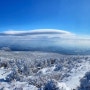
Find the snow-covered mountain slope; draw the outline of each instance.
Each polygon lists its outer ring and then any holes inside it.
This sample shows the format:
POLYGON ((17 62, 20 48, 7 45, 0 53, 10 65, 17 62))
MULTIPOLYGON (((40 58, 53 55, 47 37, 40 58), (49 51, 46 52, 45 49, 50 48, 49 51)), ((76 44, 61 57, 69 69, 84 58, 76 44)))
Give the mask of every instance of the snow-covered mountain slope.
MULTIPOLYGON (((83 85, 82 82, 82 79, 84 83, 85 81, 84 87, 87 81, 82 78, 85 78, 86 73, 90 71, 90 56, 88 55, 82 56, 84 55, 63 55, 55 53, 50 53, 40 52, 34 51, 36 52, 26 52, 18 51, 20 52, 4 51, 0 51, 0 89, 5 90, 75 90, 89 90, 90 88, 88 89, 85 88, 85 87, 82 89, 79 88, 83 85)), ((89 78, 89 73, 88 76, 89 78)), ((89 81, 88 82, 89 84, 89 81)))

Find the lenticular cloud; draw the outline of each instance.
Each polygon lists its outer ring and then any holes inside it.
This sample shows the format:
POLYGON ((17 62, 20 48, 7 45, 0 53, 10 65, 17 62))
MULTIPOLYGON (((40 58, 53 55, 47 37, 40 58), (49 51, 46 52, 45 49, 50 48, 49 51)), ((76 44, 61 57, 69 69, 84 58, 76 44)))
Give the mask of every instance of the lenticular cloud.
MULTIPOLYGON (((11 36, 9 35, 14 36, 33 36, 31 37, 36 36, 45 36, 50 37, 48 36, 57 37, 63 37, 64 39, 65 36, 74 36, 74 34, 70 33, 71 32, 61 30, 49 29, 37 29, 37 30, 23 31, 12 31, 14 30, 10 31, 6 31, 0 34, 6 36, 11 36)), ((68 38, 69 37, 67 37, 67 38, 68 38)))

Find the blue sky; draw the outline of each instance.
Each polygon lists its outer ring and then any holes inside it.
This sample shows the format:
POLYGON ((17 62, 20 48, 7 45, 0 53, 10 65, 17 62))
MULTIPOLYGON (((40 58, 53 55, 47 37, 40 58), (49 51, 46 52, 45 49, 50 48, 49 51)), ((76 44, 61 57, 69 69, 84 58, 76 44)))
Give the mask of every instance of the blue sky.
POLYGON ((90 0, 0 0, 0 31, 13 30, 22 30, 39 29, 57 29, 66 30, 74 33, 81 34, 86 34, 90 35, 90 4, 90 0))

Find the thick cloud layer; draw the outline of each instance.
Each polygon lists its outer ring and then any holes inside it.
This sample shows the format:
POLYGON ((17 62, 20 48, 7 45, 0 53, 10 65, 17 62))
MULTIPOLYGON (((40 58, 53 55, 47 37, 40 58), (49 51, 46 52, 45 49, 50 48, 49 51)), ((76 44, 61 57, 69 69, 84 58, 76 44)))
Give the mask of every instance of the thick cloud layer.
POLYGON ((70 49, 74 48, 75 50, 78 49, 85 49, 89 50, 90 48, 90 39, 86 37, 79 36, 70 32, 61 30, 49 29, 36 29, 38 30, 22 31, 8 31, 1 33, 0 34, 0 48, 3 47, 11 47, 15 48, 13 47, 17 48, 15 47, 21 48, 22 46, 23 50, 27 48, 28 50, 32 48, 40 48, 38 49, 43 48, 44 50, 44 47, 48 47, 49 50, 51 46, 52 47, 56 47, 54 48, 59 47, 64 49, 66 48, 70 49))

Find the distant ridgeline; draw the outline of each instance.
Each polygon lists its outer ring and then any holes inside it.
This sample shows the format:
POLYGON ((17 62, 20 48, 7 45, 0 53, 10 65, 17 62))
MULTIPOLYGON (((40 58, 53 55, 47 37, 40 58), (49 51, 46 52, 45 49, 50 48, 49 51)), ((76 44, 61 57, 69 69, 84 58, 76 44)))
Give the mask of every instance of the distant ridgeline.
POLYGON ((83 50, 80 49, 78 49, 72 48, 73 49, 69 48, 56 47, 55 45, 55 47, 53 46, 49 47, 51 46, 47 47, 30 47, 18 46, 14 46, 16 45, 9 47, 1 47, 0 50, 7 51, 38 51, 47 52, 51 52, 63 54, 70 55, 90 55, 90 50, 81 49, 83 50))

